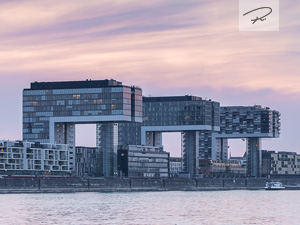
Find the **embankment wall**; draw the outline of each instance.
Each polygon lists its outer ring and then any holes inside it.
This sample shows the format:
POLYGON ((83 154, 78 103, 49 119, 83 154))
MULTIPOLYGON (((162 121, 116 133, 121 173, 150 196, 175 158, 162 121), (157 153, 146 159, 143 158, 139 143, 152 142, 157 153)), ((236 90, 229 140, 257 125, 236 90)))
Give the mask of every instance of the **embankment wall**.
MULTIPOLYGON (((128 179, 91 178, 87 179, 83 178, 35 178, 4 178, 0 179, 0 193, 22 193, 55 192, 67 192, 98 191, 103 192, 126 191, 193 191, 216 190, 247 190, 264 189, 267 179, 212 179, 208 178, 198 179, 128 179)), ((300 187, 300 179, 281 179, 282 183, 287 186, 300 187)))

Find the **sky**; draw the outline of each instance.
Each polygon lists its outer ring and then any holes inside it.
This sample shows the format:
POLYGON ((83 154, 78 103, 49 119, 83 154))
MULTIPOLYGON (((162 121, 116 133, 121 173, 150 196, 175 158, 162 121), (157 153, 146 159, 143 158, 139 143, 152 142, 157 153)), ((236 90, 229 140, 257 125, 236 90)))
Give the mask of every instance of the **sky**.
MULTIPOLYGON (((238 13, 239 5, 237 0, 155 0, 151 1, 129 0, 59 0, 27 1, 0 0, 0 106, 0 139, 22 140, 22 90, 29 87, 32 81, 59 81, 92 79, 97 80, 114 78, 128 85, 137 85, 142 87, 144 96, 194 95, 220 102, 222 106, 259 104, 281 112, 282 131, 280 139, 264 140, 263 145, 264 149, 300 152, 300 142, 298 142, 300 122, 300 70, 299 66, 300 60, 300 1, 280 0, 280 32, 240 32, 238 26, 238 13)), ((181 141, 172 143, 175 136, 167 135, 163 143, 170 149, 178 149, 181 141)), ((243 141, 232 141, 231 151, 235 154, 242 154, 244 150, 243 141)), ((88 140, 93 129, 80 129, 79 134, 80 144, 88 140)), ((176 141, 180 137, 176 134, 176 141)))

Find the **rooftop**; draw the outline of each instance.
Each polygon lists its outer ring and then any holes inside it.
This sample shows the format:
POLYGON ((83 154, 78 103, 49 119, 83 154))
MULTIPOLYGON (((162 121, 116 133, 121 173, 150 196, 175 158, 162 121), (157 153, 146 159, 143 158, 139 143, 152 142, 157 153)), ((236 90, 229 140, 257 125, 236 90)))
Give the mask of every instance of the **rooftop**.
POLYGON ((240 110, 238 111, 243 110, 270 110, 270 108, 268 107, 264 107, 260 105, 254 105, 252 106, 221 106, 220 109, 224 111, 235 111, 240 110))
POLYGON ((31 83, 31 87, 30 90, 42 90, 61 89, 68 89, 87 88, 93 88, 110 87, 123 86, 121 82, 112 79, 108 80, 109 79, 101 80, 90 80, 88 79, 84 81, 69 81, 49 82, 37 82, 31 83))
POLYGON ((180 101, 201 101, 202 99, 201 97, 186 95, 184 96, 173 96, 157 97, 143 97, 143 102, 163 102, 180 101))

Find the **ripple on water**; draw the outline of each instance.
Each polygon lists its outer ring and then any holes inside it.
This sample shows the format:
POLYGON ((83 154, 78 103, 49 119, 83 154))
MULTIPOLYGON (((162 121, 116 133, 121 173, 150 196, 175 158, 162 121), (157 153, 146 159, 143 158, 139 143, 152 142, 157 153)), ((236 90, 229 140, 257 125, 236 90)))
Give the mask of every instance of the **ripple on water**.
POLYGON ((300 191, 282 191, 278 192, 256 191, 206 191, 204 192, 143 192, 121 193, 96 193, 44 194, 12 194, 0 195, 0 203, 1 209, 0 220, 0 224, 132 224, 204 224, 299 224, 300 216, 298 212, 300 205, 300 191))

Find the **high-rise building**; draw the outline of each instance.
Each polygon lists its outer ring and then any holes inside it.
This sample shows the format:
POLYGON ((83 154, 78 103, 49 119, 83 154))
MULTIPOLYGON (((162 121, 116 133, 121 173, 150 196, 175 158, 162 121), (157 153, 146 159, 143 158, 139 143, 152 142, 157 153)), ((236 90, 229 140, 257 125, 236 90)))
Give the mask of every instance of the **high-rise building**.
MULTIPOLYGON (((142 122, 142 92, 141 88, 134 86, 125 86, 120 82, 113 80, 88 80, 84 81, 48 82, 37 82, 31 83, 31 88, 23 90, 23 140, 45 143, 70 144, 70 169, 74 171, 75 157, 75 124, 86 124, 90 123, 101 124, 101 131, 97 139, 102 140, 98 143, 105 157, 110 157, 117 154, 114 140, 117 132, 114 126, 115 122, 142 122)), ((112 160, 107 158, 104 172, 105 176, 112 176, 116 175, 116 160, 112 160)))
POLYGON ((280 112, 256 105, 246 107, 242 106, 220 107, 220 103, 194 96, 143 97, 141 88, 134 86, 126 86, 116 80, 106 80, 94 81, 88 80, 84 81, 54 82, 39 82, 31 83, 30 89, 23 89, 23 140, 45 143, 70 144, 69 159, 70 169, 74 171, 75 159, 75 124, 97 123, 97 146, 103 154, 103 176, 117 176, 117 145, 143 145, 160 147, 163 145, 162 138, 162 132, 181 132, 183 167, 183 172, 189 173, 191 177, 197 177, 199 173, 199 160, 228 160, 228 139, 237 138, 247 139, 248 175, 258 177, 262 175, 261 138, 279 138, 280 130, 280 112))
MULTIPOLYGON (((213 133, 213 148, 218 150, 212 152, 217 154, 213 156, 213 159, 222 159, 220 156, 228 155, 227 151, 228 149, 228 144, 227 139, 234 139, 238 138, 247 140, 247 172, 247 176, 258 177, 262 176, 262 156, 261 154, 262 138, 278 138, 280 133, 280 113, 267 107, 263 107, 259 105, 252 106, 240 106, 220 107, 220 133, 213 133), (215 146, 220 142, 224 143, 222 147, 215 146)), ((225 161, 227 158, 223 158, 225 161)))
POLYGON ((209 100, 205 100, 200 97, 187 95, 185 96, 159 97, 143 97, 143 121, 141 131, 142 144, 157 146, 162 146, 162 132, 181 132, 182 136, 183 171, 190 173, 191 176, 198 176, 199 172, 199 159, 207 159, 211 158, 211 136, 213 132, 220 132, 219 119, 220 103, 209 100))

